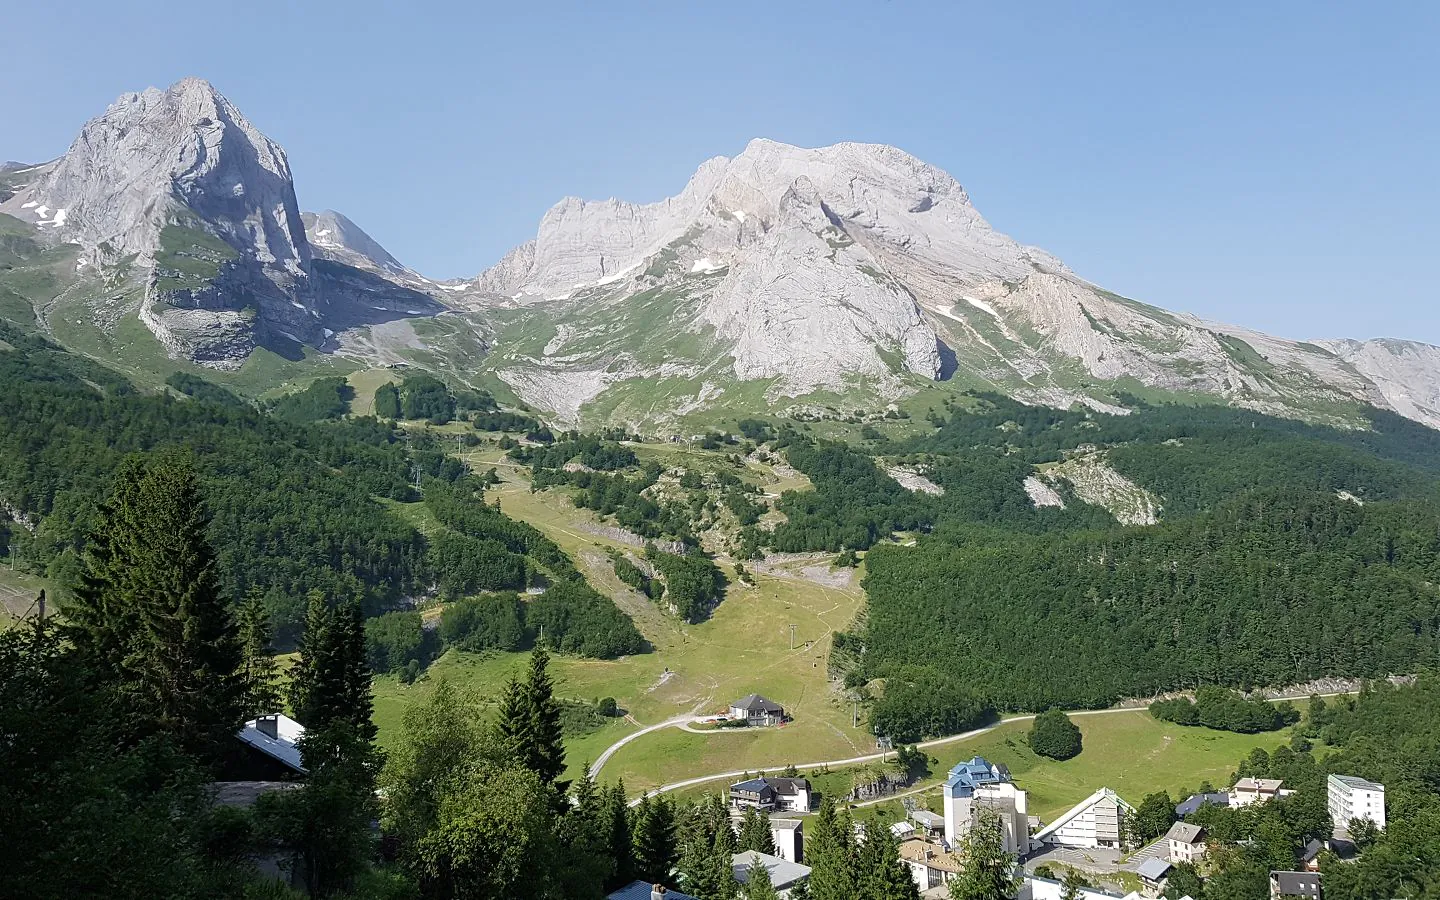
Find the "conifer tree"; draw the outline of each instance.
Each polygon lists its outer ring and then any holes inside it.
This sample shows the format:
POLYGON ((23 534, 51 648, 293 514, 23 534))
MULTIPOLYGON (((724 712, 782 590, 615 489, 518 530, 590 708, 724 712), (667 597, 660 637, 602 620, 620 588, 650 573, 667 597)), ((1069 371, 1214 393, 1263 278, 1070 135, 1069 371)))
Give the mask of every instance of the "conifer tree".
POLYGON ((825 798, 814 821, 814 829, 806 843, 806 855, 811 866, 810 893, 813 900, 849 900, 857 896, 855 878, 856 867, 853 829, 848 812, 837 811, 833 799, 825 798))
POLYGON ((747 808, 742 817, 739 831, 738 844, 738 851, 755 851, 771 855, 775 854, 775 846, 768 818, 754 808, 747 808))
POLYGON ((242 719, 242 684, 237 673, 241 655, 235 627, 219 585, 216 556, 207 539, 208 520, 196 474, 188 463, 174 458, 147 463, 137 459, 123 465, 88 542, 81 579, 69 610, 69 636, 104 688, 115 691, 136 737, 167 733, 187 752, 209 759, 227 748, 242 719))
POLYGON ((992 814, 983 814, 960 843, 957 853, 964 862, 961 873, 951 880, 948 893, 953 900, 992 900, 1014 896, 1020 885, 1020 879, 1015 875, 1016 857, 1004 851, 1003 832, 998 818, 992 814))
POLYGON ((602 803, 604 817, 608 827, 609 854, 614 862, 614 869, 606 884, 607 891, 625 886, 635 879, 635 866, 631 817, 622 779, 604 791, 602 803))
POLYGON ((320 591, 312 591, 308 596, 305 632, 302 638, 299 661, 292 673, 291 704, 295 718, 311 730, 323 730, 339 723, 350 726, 359 740, 372 743, 377 733, 372 718, 373 704, 371 676, 366 659, 363 616, 359 599, 354 597, 335 608, 320 591))
POLYGON ((243 715, 250 717, 274 713, 280 709, 277 666, 273 656, 273 632, 270 617, 263 600, 263 595, 258 587, 253 587, 240 608, 238 624, 241 648, 240 675, 244 689, 243 715))
POLYGON ((526 680, 522 683, 512 679, 507 685, 502 698, 497 730, 503 746, 521 765, 537 773, 543 783, 554 786, 563 793, 565 785, 558 780, 566 767, 559 707, 553 696, 553 684, 548 673, 549 655, 541 644, 537 644, 532 651, 526 680))
POLYGON ((739 891, 733 875, 733 856, 736 851, 735 835, 731 827, 727 809, 716 795, 710 795, 688 808, 681 831, 681 852, 679 864, 683 889, 701 900, 732 900, 739 891))
POLYGON ((779 896, 774 887, 767 868, 756 858, 751 864, 747 872, 746 883, 743 893, 744 900, 779 900, 779 896))
POLYGON ((875 900, 919 900, 919 890, 908 868, 900 860, 894 835, 887 828, 875 827, 868 830, 858 853, 858 873, 862 896, 875 900))
POLYGON ((664 794, 643 798, 637 808, 633 828, 635 877, 653 883, 664 884, 670 881, 672 873, 679 859, 678 842, 674 807, 664 794))

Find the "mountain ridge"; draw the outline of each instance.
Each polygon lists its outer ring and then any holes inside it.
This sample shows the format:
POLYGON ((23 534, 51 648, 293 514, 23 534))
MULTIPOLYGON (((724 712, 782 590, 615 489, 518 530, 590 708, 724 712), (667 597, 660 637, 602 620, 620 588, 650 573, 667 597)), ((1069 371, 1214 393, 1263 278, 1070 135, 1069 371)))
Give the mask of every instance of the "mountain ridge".
POLYGON ((238 369, 257 346, 278 344, 293 359, 318 349, 372 365, 409 364, 509 393, 561 424, 660 425, 707 409, 825 415, 876 414, 933 387, 998 391, 1030 403, 1125 411, 1127 397, 1225 403, 1257 411, 1355 425, 1359 405, 1373 404, 1440 428, 1440 348, 1401 339, 1294 341, 1133 301, 1083 279, 1056 257, 993 229, 954 176, 893 146, 851 142, 807 149, 757 137, 735 156, 707 158, 675 195, 648 204, 564 197, 542 214, 534 236, 470 279, 433 280, 405 265, 341 212, 301 212, 286 154, 207 82, 189 77, 166 89, 126 94, 84 127, 65 155, 44 164, 0 167, 0 212, 25 222, 38 246, 74 244, 81 250, 56 290, 67 297, 86 296, 113 330, 115 286, 133 282, 131 309, 173 357, 217 369, 238 369))

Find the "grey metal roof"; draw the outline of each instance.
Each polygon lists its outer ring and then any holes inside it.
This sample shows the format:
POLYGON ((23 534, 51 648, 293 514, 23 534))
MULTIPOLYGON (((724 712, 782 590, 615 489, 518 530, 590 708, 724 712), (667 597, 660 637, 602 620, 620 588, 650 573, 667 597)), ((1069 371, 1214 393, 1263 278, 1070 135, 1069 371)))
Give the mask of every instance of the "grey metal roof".
POLYGON ((1153 882, 1157 882, 1165 877, 1172 866, 1167 860, 1153 857, 1145 860, 1136 870, 1138 875, 1143 879, 1153 882))
POLYGON ((754 851, 747 851, 732 855, 733 874, 736 880, 743 884, 748 883, 749 870, 752 864, 757 861, 767 869, 773 886, 778 890, 783 890, 809 877, 811 868, 802 864, 791 862, 779 857, 754 851))
POLYGON ((1374 791, 1384 791, 1384 785, 1356 776, 1338 775, 1333 774, 1329 777, 1349 787, 1374 791))
POLYGON ((1166 834, 1166 839, 1188 844, 1194 844, 1200 839, 1204 832, 1204 827, 1184 822, 1175 822, 1166 834))
POLYGON ((1175 811, 1177 816, 1182 817, 1189 815, 1197 811, 1202 807, 1207 805, 1228 806, 1228 794, 1223 792, 1211 792, 1207 793, 1198 793, 1191 796, 1176 806, 1175 811))
POLYGON ((237 734, 239 739, 297 772, 303 774, 307 771, 302 762, 299 744, 305 733, 305 727, 282 713, 247 721, 237 734), (273 720, 277 735, 272 738, 261 730, 262 720, 273 720))
POLYGON ((944 828, 944 819, 942 815, 926 810, 915 810, 910 813, 910 818, 914 821, 923 825, 928 828, 935 829, 944 828))
MULTIPOLYGON (((650 882, 636 881, 607 895, 607 900, 651 900, 653 886, 650 882)), ((667 900, 698 900, 692 896, 667 889, 664 895, 667 900)))

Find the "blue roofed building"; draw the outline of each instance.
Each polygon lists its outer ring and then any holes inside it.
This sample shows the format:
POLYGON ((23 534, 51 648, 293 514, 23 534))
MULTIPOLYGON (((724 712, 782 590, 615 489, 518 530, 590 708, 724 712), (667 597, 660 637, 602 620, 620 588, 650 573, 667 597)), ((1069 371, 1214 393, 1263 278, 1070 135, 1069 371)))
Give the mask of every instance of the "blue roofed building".
POLYGON ((955 846, 983 815, 994 815, 1000 821, 1006 852, 1024 855, 1030 848, 1028 809, 1026 793, 1015 786, 1005 766, 991 763, 982 757, 975 757, 952 768, 944 788, 945 839, 951 846, 955 846))

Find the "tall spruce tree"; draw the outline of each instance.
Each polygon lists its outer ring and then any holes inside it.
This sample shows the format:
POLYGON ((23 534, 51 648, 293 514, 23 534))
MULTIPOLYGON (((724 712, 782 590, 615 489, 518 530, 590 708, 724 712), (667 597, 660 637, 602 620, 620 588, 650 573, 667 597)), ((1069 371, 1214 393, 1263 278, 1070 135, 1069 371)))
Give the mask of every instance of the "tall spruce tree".
POLYGON ((814 828, 806 843, 806 855, 812 870, 809 887, 812 900, 852 900, 857 896, 855 847, 852 823, 849 814, 836 808, 833 799, 825 798, 814 821, 814 828))
POLYGON ((749 866, 746 876, 746 882, 743 894, 744 900, 779 900, 779 896, 774 886, 768 870, 757 858, 749 866))
POLYGON ((262 593, 258 587, 253 587, 239 610, 238 624, 241 653, 240 675, 243 686, 243 715, 250 717, 274 713, 280 709, 277 666, 273 655, 273 630, 269 613, 265 606, 262 593))
POLYGON ((305 629, 300 648, 300 658, 292 673, 291 704, 295 717, 310 730, 324 730, 340 723, 352 727, 357 738, 367 743, 373 742, 376 732, 372 717, 373 703, 371 676, 366 659, 363 616, 359 599, 354 597, 335 608, 319 590, 308 594, 305 629))
POLYGON ((679 860, 678 838, 674 807, 667 797, 662 794, 652 797, 644 796, 636 809, 633 829, 635 876, 651 883, 666 884, 671 880, 672 873, 679 860))
POLYGON ((949 884, 949 894, 952 900, 992 900, 1014 896, 1021 883, 1015 873, 1016 857, 1004 851, 1003 832, 998 817, 992 814, 983 814, 960 842, 957 853, 964 861, 963 869, 949 884))
POLYGON ((894 835, 886 828, 876 826, 868 830, 858 852, 858 876, 861 895, 869 900, 919 900, 920 896, 918 888, 907 866, 900 860, 894 835))
POLYGON ((682 890, 703 900, 732 900, 738 894, 738 886, 733 875, 733 856, 736 851, 736 844, 727 809, 717 795, 709 795, 687 809, 680 832, 681 845, 679 865, 682 890))
POLYGON ((501 701, 497 732, 503 746, 523 766, 537 773, 543 782, 563 792, 565 785, 558 780, 566 766, 559 706, 553 695, 553 684, 548 673, 549 656, 543 645, 537 644, 532 651, 526 680, 522 682, 511 680, 507 685, 501 701))
POLYGON ((768 818, 753 807, 746 809, 742 817, 739 830, 738 843, 739 851, 754 851, 774 855, 776 850, 770 825, 768 818))
POLYGON ((131 459, 117 473, 111 495, 102 507, 87 546, 81 579, 69 610, 69 637, 104 687, 117 693, 135 737, 163 733, 192 755, 209 760, 227 749, 242 718, 242 684, 237 672, 241 655, 235 627, 219 585, 216 556, 207 539, 208 520, 196 474, 188 462, 175 457, 151 461, 131 459))
POLYGON ((618 780, 615 784, 604 790, 603 803, 604 814, 608 827, 609 852, 614 864, 613 872, 606 884, 607 891, 622 887, 634 880, 636 867, 634 856, 632 819, 628 805, 623 780, 618 780))

